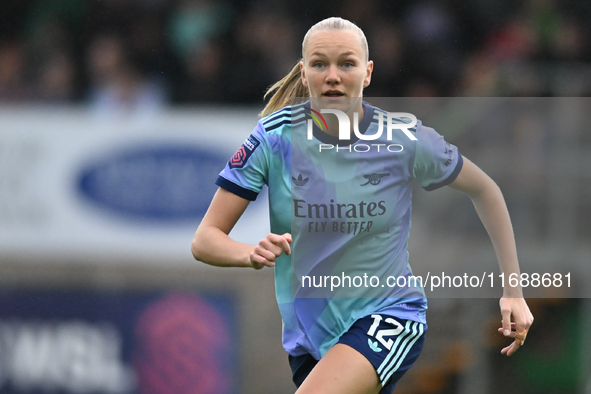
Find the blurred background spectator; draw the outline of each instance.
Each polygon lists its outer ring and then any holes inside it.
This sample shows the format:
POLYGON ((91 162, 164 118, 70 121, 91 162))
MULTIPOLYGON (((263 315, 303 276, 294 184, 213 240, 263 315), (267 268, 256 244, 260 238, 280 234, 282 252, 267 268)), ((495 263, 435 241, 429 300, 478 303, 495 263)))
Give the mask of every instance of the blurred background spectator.
POLYGON ((105 33, 94 37, 87 50, 87 69, 89 81, 87 102, 99 116, 134 113, 140 115, 144 114, 148 115, 159 109, 166 101, 164 89, 156 77, 151 77, 142 73, 138 66, 134 64, 130 58, 124 40, 118 36, 105 33))

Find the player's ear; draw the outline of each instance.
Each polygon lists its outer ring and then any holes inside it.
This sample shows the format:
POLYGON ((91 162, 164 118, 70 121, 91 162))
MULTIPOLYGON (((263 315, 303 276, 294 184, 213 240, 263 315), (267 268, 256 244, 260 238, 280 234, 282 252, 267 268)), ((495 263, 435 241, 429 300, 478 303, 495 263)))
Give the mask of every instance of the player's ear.
POLYGON ((300 67, 302 83, 304 87, 308 88, 308 83, 306 78, 304 65, 303 61, 300 61, 299 63, 300 67))
POLYGON ((371 77, 373 70, 373 60, 372 62, 371 60, 367 62, 366 73, 366 77, 365 75, 363 86, 364 88, 368 86, 370 86, 369 85, 371 81, 371 77))

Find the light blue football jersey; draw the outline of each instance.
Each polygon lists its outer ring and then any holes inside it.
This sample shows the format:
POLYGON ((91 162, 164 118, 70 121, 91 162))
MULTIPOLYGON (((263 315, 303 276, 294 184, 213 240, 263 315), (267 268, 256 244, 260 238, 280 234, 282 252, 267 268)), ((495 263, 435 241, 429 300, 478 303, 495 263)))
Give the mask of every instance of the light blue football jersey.
POLYGON ((386 112, 364 102, 364 114, 358 130, 364 136, 372 136, 382 130, 381 136, 373 140, 358 139, 353 133, 350 140, 340 140, 320 130, 311 119, 310 102, 287 107, 259 120, 254 130, 221 172, 216 184, 248 200, 255 200, 264 185, 268 185, 271 232, 279 234, 291 233, 293 238, 291 256, 282 255, 276 260, 275 275, 276 296, 283 321, 283 346, 293 356, 308 353, 319 359, 329 350, 357 319, 375 313, 385 314, 426 323, 427 302, 420 281, 411 280, 407 243, 411 225, 412 187, 413 180, 429 191, 453 182, 462 167, 462 157, 455 146, 448 143, 433 129, 422 125, 420 121, 410 130, 416 141, 395 128, 388 136, 386 112))

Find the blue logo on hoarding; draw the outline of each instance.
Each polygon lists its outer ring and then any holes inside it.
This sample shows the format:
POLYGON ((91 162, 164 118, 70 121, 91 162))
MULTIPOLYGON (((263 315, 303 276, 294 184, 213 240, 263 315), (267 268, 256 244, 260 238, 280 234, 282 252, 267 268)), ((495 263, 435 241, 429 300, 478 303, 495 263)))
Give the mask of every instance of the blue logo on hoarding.
POLYGON ((77 189, 82 196, 98 206, 110 211, 124 216, 162 221, 198 220, 204 215, 217 188, 215 181, 219 172, 225 164, 226 158, 197 147, 174 145, 135 147, 107 157, 84 167, 77 178, 77 189))

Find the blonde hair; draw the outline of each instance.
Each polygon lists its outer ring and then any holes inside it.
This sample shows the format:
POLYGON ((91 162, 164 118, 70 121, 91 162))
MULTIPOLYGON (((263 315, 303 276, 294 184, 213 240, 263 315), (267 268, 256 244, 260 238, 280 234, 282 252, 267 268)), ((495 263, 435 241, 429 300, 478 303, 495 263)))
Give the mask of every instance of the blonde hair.
POLYGON ((369 59, 369 53, 367 40, 362 30, 352 22, 339 17, 332 17, 323 20, 317 23, 310 28, 304 37, 302 44, 302 58, 297 62, 286 76, 271 86, 264 95, 265 100, 271 94, 269 101, 259 116, 264 117, 282 108, 291 104, 292 99, 297 98, 309 97, 309 93, 308 88, 304 86, 301 77, 300 62, 302 62, 307 44, 311 35, 315 32, 333 30, 347 30, 356 32, 361 40, 362 46, 365 51, 365 57, 366 63, 369 59))

